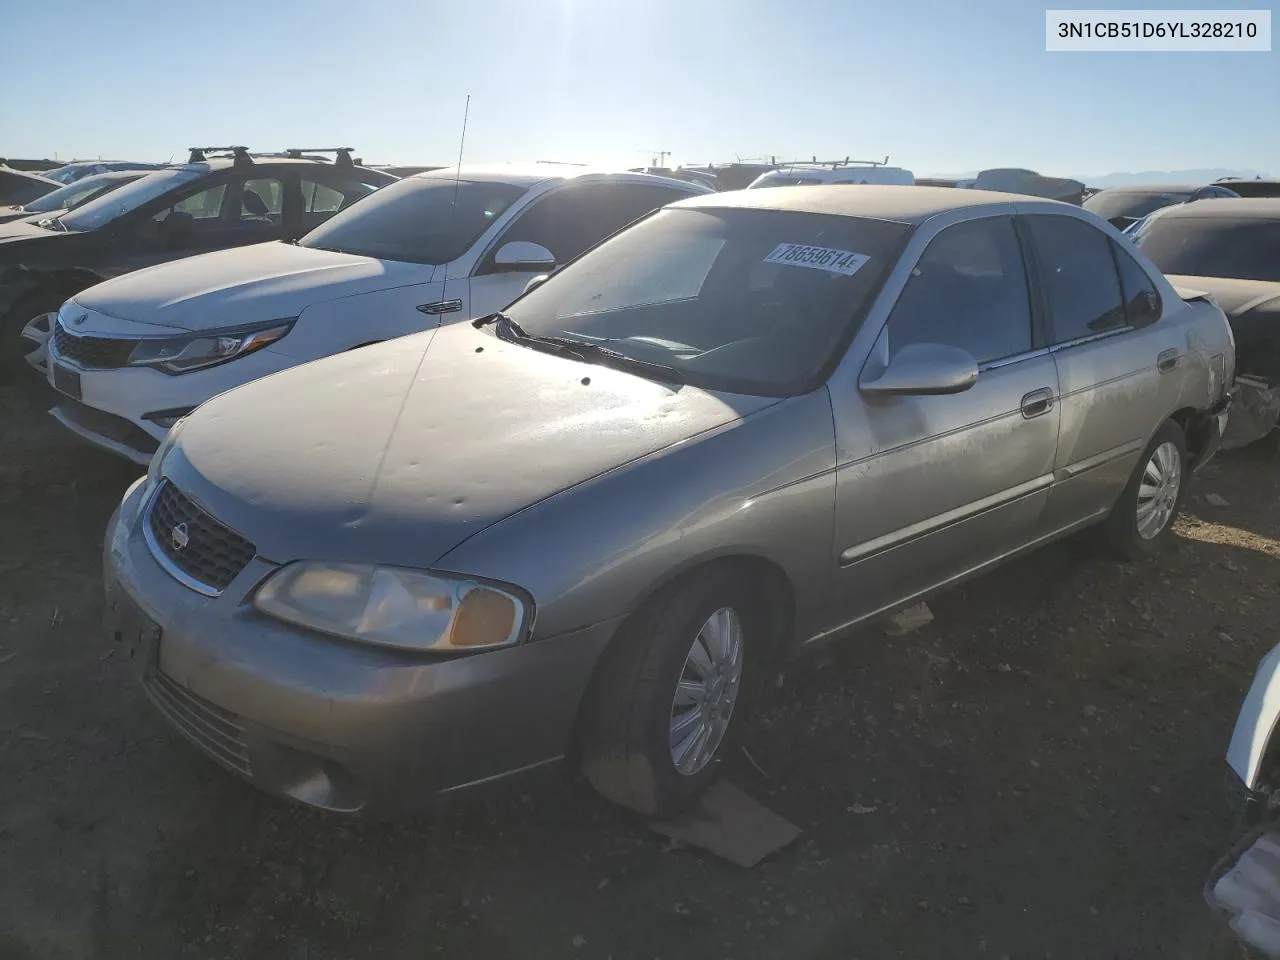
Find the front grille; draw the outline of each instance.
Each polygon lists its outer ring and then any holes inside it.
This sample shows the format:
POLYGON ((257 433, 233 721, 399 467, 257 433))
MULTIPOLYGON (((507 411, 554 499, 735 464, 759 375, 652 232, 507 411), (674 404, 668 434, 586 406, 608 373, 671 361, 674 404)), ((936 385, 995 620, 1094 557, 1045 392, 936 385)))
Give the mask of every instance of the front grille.
POLYGON ((191 742, 210 755, 248 778, 252 778, 252 771, 247 748, 243 739, 243 728, 237 716, 210 703, 174 681, 163 673, 158 671, 144 679, 143 686, 152 702, 171 724, 191 742))
POLYGON ((56 408, 68 420, 91 434, 97 435, 124 445, 146 456, 153 455, 160 444, 155 438, 129 420, 92 407, 67 397, 60 397, 56 408))
POLYGON ((225 589, 255 555, 256 549, 253 544, 217 520, 166 480, 162 484, 153 501, 147 521, 151 535, 149 539, 153 552, 158 550, 162 563, 166 562, 209 592, 216 594, 225 589))
POLYGON ((60 321, 54 326, 54 340, 56 352, 62 357, 84 367, 105 369, 125 366, 139 340, 75 335, 66 330, 60 321))

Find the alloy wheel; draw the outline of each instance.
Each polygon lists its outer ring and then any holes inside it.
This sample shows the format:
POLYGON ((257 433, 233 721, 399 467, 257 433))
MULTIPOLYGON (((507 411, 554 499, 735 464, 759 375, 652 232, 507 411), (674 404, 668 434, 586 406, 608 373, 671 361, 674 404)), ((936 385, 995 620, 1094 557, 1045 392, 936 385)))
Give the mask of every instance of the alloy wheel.
POLYGON ((670 714, 669 745, 671 760, 676 771, 685 776, 694 776, 710 763, 725 737, 740 690, 743 662, 743 628, 737 611, 724 606, 711 614, 695 636, 677 683, 670 714))
POLYGON ((20 340, 19 347, 23 359, 40 374, 47 372, 48 356, 48 342, 52 335, 57 312, 45 312, 32 317, 24 326, 19 334, 20 340))
POLYGON ((1138 491, 1136 513, 1137 531, 1144 540, 1154 539, 1167 527, 1176 506, 1182 477, 1182 459, 1177 447, 1173 442, 1165 441, 1155 448, 1145 466, 1138 491))

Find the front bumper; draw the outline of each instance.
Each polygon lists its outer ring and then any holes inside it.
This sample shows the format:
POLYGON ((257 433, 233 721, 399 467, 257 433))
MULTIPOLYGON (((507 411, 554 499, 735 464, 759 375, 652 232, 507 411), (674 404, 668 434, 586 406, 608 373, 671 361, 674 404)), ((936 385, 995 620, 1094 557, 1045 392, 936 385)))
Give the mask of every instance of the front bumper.
POLYGON ((50 339, 48 379, 59 400, 49 412, 62 425, 86 441, 139 464, 146 465, 169 429, 146 417, 164 411, 189 410, 227 390, 298 364, 294 359, 265 349, 204 369, 173 376, 147 367, 90 368, 78 365, 58 353, 55 342, 50 339), (73 372, 81 395, 68 395, 60 389, 55 365, 73 372))
POLYGON ((442 660, 360 645, 290 627, 257 613, 246 599, 274 565, 256 557, 219 597, 205 597, 179 584, 158 565, 141 535, 140 515, 148 490, 141 480, 127 494, 108 528, 104 560, 108 604, 107 633, 130 648, 144 689, 161 713, 189 740, 228 769, 269 792, 328 810, 353 811, 372 803, 382 807, 412 807, 432 795, 473 786, 561 759, 567 753, 578 709, 598 657, 616 628, 617 620, 491 653, 442 660), (159 636, 147 647, 152 624, 159 636))

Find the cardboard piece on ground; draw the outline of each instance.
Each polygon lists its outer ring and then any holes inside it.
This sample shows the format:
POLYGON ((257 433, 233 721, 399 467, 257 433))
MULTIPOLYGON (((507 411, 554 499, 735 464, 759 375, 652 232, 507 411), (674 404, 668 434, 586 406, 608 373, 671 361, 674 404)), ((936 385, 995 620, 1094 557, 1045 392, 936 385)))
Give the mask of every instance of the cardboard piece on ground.
POLYGON ((783 848, 797 838, 802 831, 725 780, 719 780, 710 787, 693 809, 672 820, 652 822, 650 828, 667 837, 708 850, 742 867, 752 867, 766 856, 783 848))
POLYGON ((930 609, 926 603, 920 603, 909 608, 902 610, 887 618, 883 625, 884 632, 892 636, 900 636, 923 627, 934 619, 930 609))

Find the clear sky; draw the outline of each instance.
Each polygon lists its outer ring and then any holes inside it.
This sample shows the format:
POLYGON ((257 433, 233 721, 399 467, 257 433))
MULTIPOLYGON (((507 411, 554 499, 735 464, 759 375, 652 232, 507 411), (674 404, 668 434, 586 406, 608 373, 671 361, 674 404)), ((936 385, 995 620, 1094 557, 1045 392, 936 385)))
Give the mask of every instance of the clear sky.
POLYGON ((554 159, 641 165, 659 148, 685 163, 763 155, 884 157, 924 175, 1017 165, 1060 176, 1207 167, 1253 168, 1280 174, 1280 53, 1045 53, 1044 5, 1017 0, 647 0, 219 0, 202 4, 163 0, 60 0, 52 21, 46 5, 0 0, 6 82, 0 100, 0 155, 182 160, 190 144, 244 143, 255 149, 351 144, 367 162, 451 164, 456 159, 465 95, 472 94, 465 160, 554 159))

